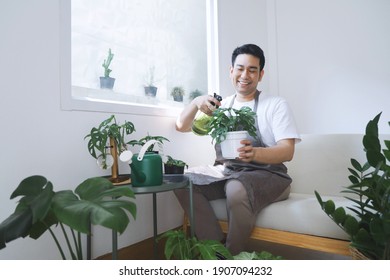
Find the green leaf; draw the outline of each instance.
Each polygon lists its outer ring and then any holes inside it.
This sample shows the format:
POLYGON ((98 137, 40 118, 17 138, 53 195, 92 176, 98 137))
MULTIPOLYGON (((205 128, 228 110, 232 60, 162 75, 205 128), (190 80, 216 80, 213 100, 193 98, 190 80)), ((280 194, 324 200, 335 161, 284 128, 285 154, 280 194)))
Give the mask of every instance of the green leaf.
POLYGON ((112 192, 106 191, 109 187, 113 188, 111 182, 103 178, 93 178, 85 181, 76 188, 76 192, 80 195, 80 199, 70 191, 63 191, 56 193, 53 199, 53 210, 59 221, 83 233, 89 233, 89 224, 100 225, 115 230, 120 233, 123 233, 129 222, 128 217, 124 209, 131 213, 135 218, 136 214, 136 208, 133 202, 126 200, 120 200, 111 196, 113 193, 116 196, 133 196, 132 192, 125 188, 117 189, 112 192))
POLYGON ((12 214, 0 224, 0 249, 4 248, 6 243, 7 243, 18 238, 27 236, 32 223, 32 213, 30 209, 27 208, 23 211, 15 212, 12 214))
POLYGON ((335 222, 339 224, 343 224, 346 217, 346 213, 344 208, 343 207, 339 207, 335 209, 335 210, 332 214, 332 216, 335 222))
POLYGON ((348 214, 345 220, 343 225, 346 231, 350 236, 355 236, 353 235, 357 234, 359 228, 359 224, 357 220, 353 216, 349 215, 348 214))
POLYGON ((334 213, 335 209, 335 203, 331 200, 329 200, 325 202, 324 206, 324 210, 326 214, 330 215, 334 213))
POLYGON ((357 171, 362 172, 362 167, 360 163, 356 160, 355 159, 351 159, 350 161, 352 165, 357 171))
POLYGON ((33 176, 31 176, 24 179, 21 182, 11 195, 10 199, 12 199, 18 196, 34 196, 40 193, 44 187, 48 184, 48 180, 43 176, 37 175, 33 176))
POLYGON ((370 223, 370 231, 373 239, 378 243, 383 243, 387 241, 386 237, 388 238, 385 233, 383 227, 382 222, 380 218, 374 218, 370 223))

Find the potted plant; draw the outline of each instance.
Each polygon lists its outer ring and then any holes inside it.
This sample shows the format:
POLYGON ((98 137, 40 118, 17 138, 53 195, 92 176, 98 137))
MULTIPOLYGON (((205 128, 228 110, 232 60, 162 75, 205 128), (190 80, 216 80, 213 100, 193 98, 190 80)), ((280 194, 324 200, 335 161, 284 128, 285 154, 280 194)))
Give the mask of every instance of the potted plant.
POLYGON ((181 102, 183 101, 183 96, 185 95, 185 91, 184 91, 183 87, 178 86, 174 87, 171 91, 171 96, 173 97, 174 101, 181 102))
POLYGON ((108 56, 104 61, 102 65, 102 66, 104 69, 104 76, 102 77, 100 77, 100 87, 103 89, 113 89, 114 84, 115 82, 115 78, 110 77, 110 74, 112 70, 110 69, 109 68, 110 65, 114 56, 114 55, 111 51, 111 47, 108 52, 108 56))
POLYGON ((146 83, 144 87, 145 94, 146 96, 155 97, 157 93, 157 89, 158 89, 155 85, 155 67, 153 66, 151 67, 149 67, 149 71, 147 76, 146 79, 146 83))
POLYGON ((88 140, 88 150, 91 156, 97 159, 97 163, 100 168, 105 169, 112 168, 112 175, 111 180, 116 183, 126 179, 118 175, 118 156, 127 151, 127 148, 125 140, 125 136, 131 134, 135 131, 135 127, 133 123, 129 121, 125 121, 123 124, 119 124, 116 120, 115 116, 111 115, 108 119, 102 121, 98 127, 93 127, 88 135, 83 138, 88 140))
POLYGON ((275 256, 265 251, 259 252, 242 252, 237 255, 232 255, 226 247, 221 242, 214 240, 199 240, 195 237, 189 237, 181 230, 171 230, 166 232, 159 237, 160 240, 166 238, 164 252, 166 259, 189 260, 231 260, 278 260, 283 259, 279 256, 275 256))
POLYGON ((184 174, 184 170, 187 166, 188 169, 188 165, 184 161, 177 159, 172 158, 171 156, 167 156, 167 160, 164 164, 164 170, 165 174, 184 174))
POLYGON ((190 93, 189 98, 192 100, 199 96, 203 95, 203 94, 200 90, 196 89, 190 93))
POLYGON ((135 198, 132 190, 125 186, 114 187, 110 181, 102 177, 90 178, 78 185, 75 190, 62 190, 55 193, 52 183, 43 176, 38 175, 25 178, 11 195, 11 199, 21 196, 15 211, 0 224, 0 249, 4 248, 7 243, 20 237, 28 237, 38 239, 44 232, 49 231, 63 259, 67 258, 64 248, 52 227, 59 226, 64 237, 66 246, 71 259, 83 259, 83 255, 81 234, 91 235, 90 225, 100 225, 123 234, 130 221, 126 211, 136 218, 136 205, 131 199, 135 198))
POLYGON ((348 168, 351 174, 349 178, 351 185, 347 186, 342 192, 353 196, 345 197, 353 202, 353 206, 345 208, 341 207, 336 208, 335 203, 331 200, 324 201, 318 192, 315 192, 316 197, 324 212, 341 228, 350 236, 351 244, 351 250, 354 257, 370 259, 390 259, 390 167, 389 163, 390 159, 390 140, 384 140, 386 148, 382 149, 378 134, 378 124, 381 113, 368 122, 362 142, 363 144, 367 162, 363 164, 354 159, 351 159, 352 168, 348 168), (350 210, 351 215, 345 210, 350 210))
POLYGON ((237 150, 241 146, 240 141, 247 138, 248 134, 253 137, 257 137, 255 123, 256 113, 251 110, 251 108, 245 106, 240 109, 228 108, 219 108, 214 111, 207 125, 207 129, 208 133, 217 144, 221 144, 222 154, 224 158, 229 158, 233 159, 239 156, 237 150))

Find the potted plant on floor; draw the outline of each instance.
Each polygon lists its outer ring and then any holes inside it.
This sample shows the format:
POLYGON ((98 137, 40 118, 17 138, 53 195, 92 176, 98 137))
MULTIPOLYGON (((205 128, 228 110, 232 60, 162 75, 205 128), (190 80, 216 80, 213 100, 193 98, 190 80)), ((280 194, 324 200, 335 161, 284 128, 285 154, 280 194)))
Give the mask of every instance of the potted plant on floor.
POLYGON ((135 130, 135 127, 133 123, 129 121, 125 121, 123 124, 119 124, 116 120, 115 115, 111 115, 109 118, 101 122, 98 127, 93 127, 88 135, 83 138, 88 140, 88 150, 91 156, 97 160, 97 163, 100 168, 105 169, 112 168, 112 173, 111 180, 115 183, 119 183, 127 180, 129 176, 119 176, 118 171, 118 155, 126 154, 127 148, 125 140, 125 136, 132 134, 135 130))
POLYGON ((114 55, 111 51, 111 47, 108 52, 108 55, 106 59, 104 59, 102 66, 104 69, 104 76, 102 77, 100 77, 100 87, 103 89, 113 89, 115 81, 115 78, 110 77, 110 74, 112 71, 109 67, 113 59, 114 55))
POLYGON ((188 166, 187 163, 181 160, 172 158, 171 156, 167 156, 167 160, 164 164, 164 173, 167 174, 184 174, 184 169, 189 167, 188 166))
POLYGON ((170 230, 161 235, 159 239, 166 239, 164 252, 166 259, 189 260, 266 260, 278 260, 283 259, 279 256, 275 256, 266 251, 260 252, 242 252, 237 255, 232 255, 226 247, 221 242, 214 240, 199 240, 195 237, 189 237, 181 230, 170 230))
POLYGON ((382 149, 378 132, 378 124, 381 113, 368 122, 363 140, 363 144, 367 162, 363 164, 354 159, 351 159, 352 168, 348 168, 351 174, 349 178, 351 185, 347 186, 343 192, 353 196, 345 197, 353 202, 353 206, 348 208, 336 207, 332 200, 323 201, 319 193, 315 191, 317 199, 324 212, 341 228, 350 236, 352 254, 355 258, 366 259, 390 259, 390 167, 389 163, 390 159, 390 140, 384 140, 386 148, 382 149), (350 210, 353 215, 346 212, 346 210, 350 210))
POLYGON ((185 91, 184 91, 183 87, 178 86, 174 87, 171 91, 171 96, 173 97, 174 101, 181 102, 183 101, 183 96, 185 95, 185 91))
POLYGON ((62 190, 55 193, 52 183, 43 176, 38 175, 28 177, 23 180, 11 195, 11 199, 21 196, 15 211, 0 224, 0 249, 4 248, 7 243, 20 237, 27 237, 37 239, 42 236, 44 232, 49 231, 63 259, 67 259, 68 254, 72 259, 84 259, 83 255, 81 234, 91 235, 90 225, 98 225, 123 233, 130 222, 127 212, 136 218, 136 204, 130 200, 134 198, 134 192, 129 188, 124 186, 114 187, 110 181, 102 177, 90 178, 78 185, 75 190, 62 190), (64 245, 60 241, 52 226, 59 226, 64 237, 66 246, 69 254, 65 253, 64 245))
POLYGON ((239 143, 240 141, 247 138, 248 134, 253 137, 257 137, 255 123, 256 113, 251 110, 251 108, 245 106, 240 109, 228 108, 219 108, 213 112, 211 119, 208 123, 207 128, 208 133, 216 144, 221 144, 222 153, 223 157, 233 159, 238 157, 237 149, 243 145, 239 143))

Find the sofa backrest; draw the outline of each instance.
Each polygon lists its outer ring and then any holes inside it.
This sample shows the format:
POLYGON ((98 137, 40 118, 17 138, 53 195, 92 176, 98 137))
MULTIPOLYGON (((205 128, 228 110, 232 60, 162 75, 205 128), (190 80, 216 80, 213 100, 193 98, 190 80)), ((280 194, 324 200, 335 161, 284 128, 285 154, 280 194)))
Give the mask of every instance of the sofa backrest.
MULTIPOLYGON (((348 168, 351 167, 350 159, 353 158, 357 160, 362 164, 366 163, 366 159, 362 142, 363 134, 307 134, 302 136, 302 141, 296 145, 295 155, 292 161, 287 163, 288 171, 293 180, 291 192, 298 193, 314 194, 315 189, 322 195, 328 195, 345 196, 345 194, 339 192, 349 185, 350 185, 348 168)), ((382 147, 384 147, 382 139, 382 147)))

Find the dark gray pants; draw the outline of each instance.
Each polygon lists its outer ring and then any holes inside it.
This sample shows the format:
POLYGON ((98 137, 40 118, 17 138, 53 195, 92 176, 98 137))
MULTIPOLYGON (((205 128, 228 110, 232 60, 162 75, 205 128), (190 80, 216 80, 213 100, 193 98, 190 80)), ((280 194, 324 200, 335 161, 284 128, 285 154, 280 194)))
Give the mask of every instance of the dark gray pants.
MULTIPOLYGON (((226 198, 227 204, 228 222, 229 226, 226 241, 226 246, 233 255, 238 253, 244 250, 245 244, 248 240, 255 223, 256 217, 252 211, 245 188, 240 181, 234 179, 226 181, 220 182, 204 186, 193 185, 193 195, 195 223, 195 233, 198 239, 203 240, 208 239, 221 241, 224 239, 224 235, 218 223, 217 219, 209 201, 222 198, 226 198)), ((186 213, 189 214, 189 198, 187 189, 177 189, 175 193, 181 205, 186 213)))

